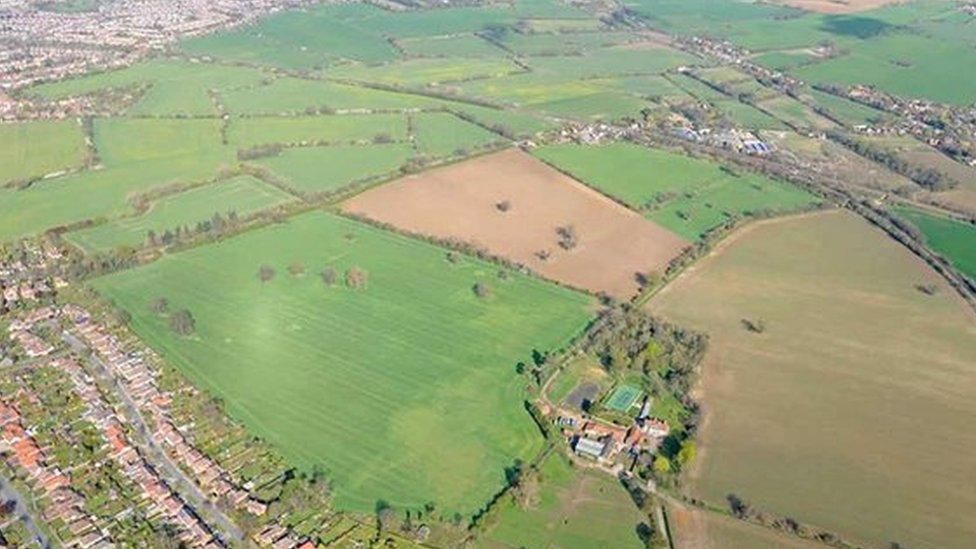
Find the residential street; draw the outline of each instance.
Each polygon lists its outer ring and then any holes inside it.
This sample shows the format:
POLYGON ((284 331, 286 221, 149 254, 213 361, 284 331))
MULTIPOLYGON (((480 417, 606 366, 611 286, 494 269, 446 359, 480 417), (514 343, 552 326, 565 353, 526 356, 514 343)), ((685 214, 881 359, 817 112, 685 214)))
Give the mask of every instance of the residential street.
POLYGON ((145 455, 156 468, 159 473, 173 486, 202 517, 207 523, 218 528, 221 536, 227 540, 241 541, 244 536, 242 530, 235 524, 202 493, 197 486, 166 454, 151 435, 137 406, 122 388, 106 365, 80 340, 68 332, 64 332, 62 336, 65 342, 76 351, 85 354, 94 366, 94 375, 113 389, 123 406, 122 412, 138 434, 138 442, 145 455))
POLYGON ((6 478, 0 475, 0 501, 6 502, 11 500, 15 502, 15 512, 17 519, 22 521, 35 540, 42 547, 47 548, 51 547, 51 544, 40 530, 30 512, 26 499, 10 484, 6 478))

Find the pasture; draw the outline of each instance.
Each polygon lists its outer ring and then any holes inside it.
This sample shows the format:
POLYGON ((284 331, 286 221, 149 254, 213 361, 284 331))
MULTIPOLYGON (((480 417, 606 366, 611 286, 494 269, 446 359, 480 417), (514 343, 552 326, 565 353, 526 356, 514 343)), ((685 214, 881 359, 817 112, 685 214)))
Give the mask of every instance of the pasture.
POLYGON ((467 242, 530 268, 544 277, 572 286, 625 299, 639 289, 637 274, 661 269, 687 244, 684 240, 516 149, 511 149, 403 178, 352 198, 342 206, 345 211, 387 223, 407 231, 467 242))
POLYGON ((504 56, 506 52, 478 35, 472 34, 425 37, 401 40, 396 42, 408 56, 427 57, 499 57, 504 56))
POLYGON ((428 108, 441 108, 445 102, 423 96, 375 89, 320 80, 285 77, 276 79, 268 84, 232 90, 221 94, 221 98, 228 111, 233 114, 258 115, 273 115, 305 113, 309 110, 335 112, 380 110, 385 111, 398 111, 428 108))
POLYGON ((405 144, 386 145, 309 147, 286 149, 276 156, 259 159, 252 162, 264 166, 283 179, 289 187, 300 193, 313 194, 335 191, 354 183, 394 173, 413 156, 413 150, 405 144))
POLYGON ((522 68, 505 58, 454 58, 411 59, 378 66, 346 66, 330 71, 330 75, 339 78, 398 86, 434 86, 438 84, 475 79, 497 77, 523 72, 522 68))
POLYGON ((748 215, 767 211, 786 212, 806 207, 816 202, 813 196, 791 185, 749 173, 738 173, 706 160, 696 159, 665 151, 646 148, 631 144, 618 143, 603 146, 561 145, 539 148, 534 154, 596 189, 635 209, 644 211, 651 220, 688 240, 698 239, 710 229, 725 222, 731 215, 748 215))
POLYGON ((896 212, 898 216, 903 218, 915 225, 922 233, 928 246, 951 262, 958 270, 972 279, 976 281, 976 226, 971 224, 927 213, 920 210, 908 208, 896 208, 896 212))
POLYGON ((264 144, 291 144, 324 142, 331 143, 347 143, 355 141, 371 141, 377 139, 404 141, 407 137, 407 118, 401 114, 377 114, 375 115, 350 115, 283 117, 257 117, 232 119, 228 125, 227 136, 229 143, 241 149, 245 149, 264 144))
POLYGON ((417 149, 420 153, 434 157, 441 157, 457 155, 462 156, 478 149, 505 140, 501 136, 449 113, 424 113, 415 116, 413 121, 414 139, 417 149))
POLYGON ((554 548, 589 547, 639 548, 644 546, 637 534, 638 525, 649 525, 648 519, 637 508, 619 481, 608 475, 576 469, 559 453, 552 453, 540 467, 539 501, 535 507, 521 508, 510 498, 499 503, 500 508, 492 518, 483 537, 476 542, 475 546, 489 548, 547 547, 554 548))
POLYGON ((973 314, 942 278, 886 235, 849 213, 829 212, 758 223, 744 229, 657 295, 648 305, 651 311, 681 325, 706 332, 711 339, 697 396, 705 411, 699 433, 699 463, 686 480, 693 495, 720 506, 731 492, 757 508, 832 531, 854 544, 964 547, 976 534, 973 522, 963 519, 976 513, 976 495, 967 487, 976 435, 966 419, 976 413, 976 325, 973 314), (915 288, 925 283, 937 287, 931 296, 915 288), (745 321, 763 328, 747 330, 745 321))
POLYGON ((10 123, 0 124, 0 185, 15 181, 27 181, 63 170, 78 167, 84 163, 86 155, 86 148, 81 127, 76 121, 38 121, 36 122, 10 123))
POLYGON ((114 118, 94 120, 95 144, 104 167, 99 170, 89 170, 38 182, 25 189, 0 188, 0 241, 40 232, 50 228, 102 217, 116 217, 132 210, 127 201, 128 197, 173 183, 191 183, 212 178, 220 166, 233 164, 235 158, 229 149, 220 145, 219 121, 211 119, 189 120, 167 119, 163 120, 114 118))
POLYGON ((127 110, 127 114, 146 115, 217 115, 216 107, 208 93, 209 90, 231 90, 255 86, 266 76, 260 71, 247 68, 161 59, 157 59, 134 65, 130 67, 32 87, 27 92, 48 99, 57 99, 101 92, 106 90, 136 86, 148 86, 148 90, 127 110))
POLYGON ((306 471, 320 467, 333 482, 337 506, 370 514, 380 499, 399 509, 416 509, 432 501, 444 516, 473 513, 505 483, 505 469, 517 459, 531 459, 543 442, 523 404, 523 380, 514 372, 517 361, 528 360, 532 351, 562 347, 583 328, 589 316, 590 297, 510 271, 500 279, 498 266, 464 256, 449 262, 443 249, 336 216, 315 212, 210 245, 168 256, 149 265, 94 280, 92 287, 131 313, 133 330, 199 385, 224 401, 227 411, 257 435, 274 444, 290 462, 306 471), (167 297, 172 311, 187 308, 195 318, 196 332, 190 337, 179 337, 150 305, 159 297, 167 297), (343 278, 354 267, 368 274, 364 284, 354 287, 343 278), (263 264, 277 270, 277 275, 263 283, 257 273, 263 264), (335 269, 339 278, 330 286, 320 275, 326 267, 335 269), (490 295, 479 297, 471 288, 479 282, 491 287, 490 295))
POLYGON ((89 252, 109 252, 121 247, 138 247, 146 243, 149 230, 160 236, 167 230, 175 231, 179 227, 187 226, 192 229, 199 222, 211 220, 216 213, 226 218, 231 211, 241 217, 287 202, 295 198, 280 190, 249 176, 240 176, 226 181, 206 185, 160 199, 151 205, 148 211, 143 214, 114 220, 94 227, 68 233, 67 239, 89 252))

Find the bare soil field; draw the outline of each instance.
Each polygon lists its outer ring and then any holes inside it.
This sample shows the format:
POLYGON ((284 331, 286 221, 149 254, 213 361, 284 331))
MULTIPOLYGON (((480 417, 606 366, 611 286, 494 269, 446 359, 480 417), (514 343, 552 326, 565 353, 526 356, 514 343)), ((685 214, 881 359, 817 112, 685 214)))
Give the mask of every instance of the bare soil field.
POLYGON ((835 211, 754 224, 738 233, 656 296, 648 306, 655 314, 709 334, 711 342, 697 396, 703 407, 699 458, 688 479, 692 494, 719 506, 733 492, 756 508, 778 516, 788 516, 839 535, 852 543, 870 546, 965 547, 976 537, 976 495, 971 488, 976 437, 971 418, 976 417, 976 316, 936 273, 894 241, 852 214, 835 211), (917 287, 930 286, 932 296, 917 287))
POLYGON ((842 14, 857 13, 871 10, 895 3, 899 0, 774 0, 774 3, 814 12, 826 14, 842 14))
POLYGON ((528 267, 544 277, 575 287, 623 298, 629 297, 638 290, 637 274, 660 270, 689 243, 685 240, 519 150, 510 149, 404 178, 354 197, 343 205, 344 211, 393 225, 408 232, 465 241, 528 267))
POLYGON ((709 549, 757 549, 808 548, 823 547, 823 545, 797 538, 726 516, 674 503, 668 506, 668 522, 675 547, 682 548, 709 549))

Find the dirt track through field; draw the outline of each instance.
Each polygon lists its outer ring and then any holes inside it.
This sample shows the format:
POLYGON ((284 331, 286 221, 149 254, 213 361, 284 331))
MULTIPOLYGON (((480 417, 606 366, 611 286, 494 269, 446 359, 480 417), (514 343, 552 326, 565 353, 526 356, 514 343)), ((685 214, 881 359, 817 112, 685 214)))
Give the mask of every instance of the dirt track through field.
POLYGON ((462 240, 529 267, 544 277, 572 286, 623 298, 631 297, 638 289, 637 274, 661 270, 687 245, 687 241, 519 150, 511 149, 404 178, 357 196, 343 205, 344 211, 387 223, 409 232, 462 240), (577 243, 567 249, 561 245, 557 228, 573 226, 577 243), (508 202, 507 211, 497 205, 508 202))

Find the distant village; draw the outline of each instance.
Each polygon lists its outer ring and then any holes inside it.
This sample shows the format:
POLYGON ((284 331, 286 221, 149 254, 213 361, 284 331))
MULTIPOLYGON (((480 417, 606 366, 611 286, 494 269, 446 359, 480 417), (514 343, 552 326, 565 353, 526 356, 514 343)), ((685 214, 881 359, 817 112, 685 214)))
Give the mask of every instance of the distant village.
MULTIPOLYGON (((106 0, 98 3, 94 10, 57 10, 57 2, 39 2, 35 0, 13 0, 0 4, 0 41, 5 45, 0 51, 0 119, 11 118, 25 107, 10 93, 39 82, 57 81, 71 76, 129 66, 153 52, 160 51, 180 38, 205 34, 226 27, 244 24, 271 13, 305 4, 307 0, 188 0, 174 3, 166 0, 106 0)), ((60 109, 51 109, 46 113, 52 117, 71 115, 71 104, 63 104, 60 109)))

